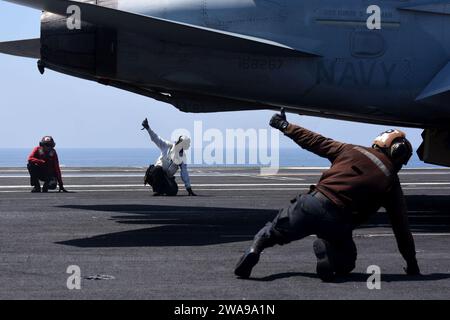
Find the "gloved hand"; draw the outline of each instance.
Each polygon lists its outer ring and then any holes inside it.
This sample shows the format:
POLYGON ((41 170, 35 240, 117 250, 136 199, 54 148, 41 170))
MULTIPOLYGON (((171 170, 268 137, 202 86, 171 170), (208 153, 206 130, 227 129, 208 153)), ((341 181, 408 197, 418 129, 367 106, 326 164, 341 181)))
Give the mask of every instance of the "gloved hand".
POLYGON ((46 161, 42 159, 35 159, 34 162, 28 162, 33 166, 37 167, 44 166, 46 163, 46 161))
POLYGON ((271 126, 276 129, 278 129, 283 132, 285 131, 289 124, 286 118, 285 111, 283 107, 280 114, 276 114, 271 118, 270 122, 270 126, 271 126))
POLYGON ((147 130, 150 128, 149 125, 147 118, 142 122, 143 129, 142 130, 146 129, 147 130))
POLYGON ((188 195, 191 196, 196 196, 198 195, 194 193, 192 189, 193 188, 188 187, 190 188, 187 188, 188 195))
POLYGON ((60 185, 59 190, 59 192, 68 193, 68 191, 63 187, 65 186, 60 185))
POLYGON ((407 267, 405 268, 404 269, 407 275, 414 276, 416 276, 421 275, 419 267, 416 259, 407 262, 407 267))

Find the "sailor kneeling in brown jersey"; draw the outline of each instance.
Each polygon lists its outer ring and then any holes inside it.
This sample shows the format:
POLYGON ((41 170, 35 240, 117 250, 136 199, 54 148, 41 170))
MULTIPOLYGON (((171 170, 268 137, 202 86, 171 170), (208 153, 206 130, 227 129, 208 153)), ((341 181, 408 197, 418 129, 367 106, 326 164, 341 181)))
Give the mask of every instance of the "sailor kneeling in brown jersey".
POLYGON ((407 211, 398 173, 409 160, 412 155, 412 146, 400 130, 389 130, 376 138, 371 148, 342 143, 324 137, 301 127, 288 123, 283 112, 272 117, 270 124, 292 139, 301 147, 322 157, 328 158, 332 165, 322 176, 316 186, 312 186, 309 193, 297 196, 290 205, 280 211, 274 220, 266 224, 257 234, 252 245, 240 259, 235 269, 235 274, 242 278, 250 277, 252 269, 258 262, 262 251, 277 244, 282 245, 314 234, 318 237, 313 246, 317 261, 317 274, 323 281, 331 281, 338 275, 348 274, 354 269, 357 256, 356 247, 352 237, 352 231, 372 214, 376 213, 383 206, 388 213, 400 252, 407 263, 406 272, 411 275, 420 274, 416 256, 414 241, 408 225, 407 211))

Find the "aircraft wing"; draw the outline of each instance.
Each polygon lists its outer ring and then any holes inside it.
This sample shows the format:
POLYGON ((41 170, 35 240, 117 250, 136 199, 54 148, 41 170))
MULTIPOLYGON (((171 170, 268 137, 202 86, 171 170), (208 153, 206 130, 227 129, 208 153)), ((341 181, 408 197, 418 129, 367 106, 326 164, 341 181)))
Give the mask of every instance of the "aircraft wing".
POLYGON ((429 3, 421 4, 411 4, 401 7, 397 8, 400 10, 415 12, 444 15, 450 15, 450 8, 447 2, 446 4, 444 0, 440 2, 429 3))
POLYGON ((4 42, 0 42, 0 53, 18 56, 23 57, 39 59, 40 57, 40 39, 31 39, 27 40, 23 40, 4 42))
POLYGON ((319 56, 318 54, 301 48, 295 48, 291 46, 265 39, 208 28, 159 18, 137 14, 91 4, 66 0, 4 0, 10 2, 44 11, 66 16, 68 6, 75 5, 81 9, 81 20, 106 27, 149 35, 150 37, 164 41, 221 50, 243 52, 253 54, 260 54, 280 56, 287 56, 310 57, 319 56))

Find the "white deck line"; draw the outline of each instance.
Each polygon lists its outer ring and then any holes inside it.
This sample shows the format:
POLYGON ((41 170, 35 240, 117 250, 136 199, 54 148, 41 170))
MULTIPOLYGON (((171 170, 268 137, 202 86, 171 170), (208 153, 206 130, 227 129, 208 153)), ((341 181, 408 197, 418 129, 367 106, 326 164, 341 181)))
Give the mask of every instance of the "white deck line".
MULTIPOLYGON (((192 184, 193 187, 309 187, 312 183, 232 183, 227 183, 223 184, 192 184)), ((143 184, 97 184, 99 185, 91 184, 84 184, 82 185, 66 185, 67 188, 124 188, 143 187, 143 184)), ((419 186, 450 186, 450 182, 409 182, 405 183, 402 183, 402 186, 412 186, 410 187, 419 186)), ((13 185, 9 186, 0 186, 0 189, 13 189, 30 188, 30 185, 13 185)), ((183 184, 178 184, 179 187, 183 187, 183 184)))

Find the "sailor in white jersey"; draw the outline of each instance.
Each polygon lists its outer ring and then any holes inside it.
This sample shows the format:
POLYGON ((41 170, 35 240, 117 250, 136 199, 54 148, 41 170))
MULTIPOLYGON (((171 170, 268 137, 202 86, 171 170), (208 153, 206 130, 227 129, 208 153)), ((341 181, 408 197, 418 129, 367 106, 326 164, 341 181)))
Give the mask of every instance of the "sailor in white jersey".
POLYGON ((151 139, 156 145, 160 149, 161 153, 155 164, 150 166, 146 174, 144 183, 152 186, 154 192, 154 196, 160 196, 164 195, 171 196, 176 196, 178 192, 178 187, 174 175, 180 169, 181 178, 190 197, 191 196, 197 196, 192 190, 186 162, 186 156, 185 151, 190 148, 190 138, 185 136, 180 136, 178 140, 174 143, 165 140, 158 136, 150 127, 147 118, 142 122, 143 129, 147 130, 151 139))

